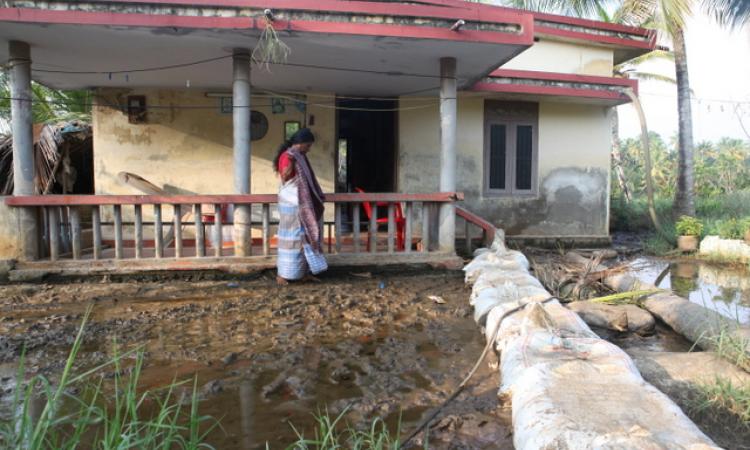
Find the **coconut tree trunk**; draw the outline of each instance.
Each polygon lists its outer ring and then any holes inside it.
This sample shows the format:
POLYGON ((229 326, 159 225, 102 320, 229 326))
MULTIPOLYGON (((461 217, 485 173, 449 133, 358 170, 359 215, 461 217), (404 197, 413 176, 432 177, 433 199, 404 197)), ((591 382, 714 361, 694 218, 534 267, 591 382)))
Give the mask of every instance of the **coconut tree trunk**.
POLYGON ((625 199, 626 203, 630 203, 632 199, 626 180, 624 172, 620 149, 619 132, 619 115, 616 107, 613 107, 612 112, 612 159, 614 168, 618 181, 618 183, 625 199))
POLYGON ((678 96, 678 118, 679 122, 678 133, 678 163, 677 186, 674 208, 675 216, 686 215, 695 216, 694 193, 694 151, 692 130, 693 130, 688 73, 687 57, 684 32, 682 28, 675 27, 672 33, 673 42, 678 96))
POLYGON ((675 238, 665 232, 661 225, 657 215, 655 207, 650 148, 650 141, 645 114, 639 99, 632 89, 626 89, 625 93, 630 99, 637 112, 641 128, 641 142, 644 154, 644 176, 646 184, 646 190, 649 215, 656 231, 665 239, 672 244, 675 238))

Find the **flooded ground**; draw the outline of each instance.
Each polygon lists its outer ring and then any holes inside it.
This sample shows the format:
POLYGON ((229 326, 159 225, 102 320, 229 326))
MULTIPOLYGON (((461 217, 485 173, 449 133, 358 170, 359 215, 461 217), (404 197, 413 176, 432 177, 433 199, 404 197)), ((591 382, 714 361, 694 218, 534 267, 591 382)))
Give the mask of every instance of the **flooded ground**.
MULTIPOLYGON (((260 274, 253 279, 237 280, 85 281, 71 283, 0 286, 0 410, 6 413, 15 380, 13 376, 22 348, 26 348, 26 365, 32 373, 40 372, 53 377, 62 367, 86 306, 94 304, 91 322, 87 328, 79 368, 95 366, 111 356, 114 339, 122 348, 144 347, 147 363, 141 379, 143 387, 155 387, 197 376, 201 392, 200 412, 220 419, 224 431, 215 431, 208 441, 217 448, 284 448, 296 439, 291 424, 309 436, 314 422, 312 414, 325 408, 334 415, 348 408, 347 418, 354 426, 364 424, 374 417, 382 417, 394 429, 400 415, 406 431, 450 395, 481 352, 485 341, 471 318, 467 289, 459 272, 404 268, 386 272, 364 269, 332 271, 320 284, 297 284, 283 288, 275 286, 273 273, 260 274)), ((469 388, 444 411, 430 430, 430 448, 511 448, 510 411, 497 401, 498 373, 484 364, 469 388)))
POLYGON ((659 283, 659 287, 673 290, 676 294, 725 316, 734 319, 743 324, 750 324, 750 270, 745 266, 735 266, 719 265, 695 260, 685 261, 673 261, 662 259, 646 257, 642 257, 633 261, 633 274, 643 281, 654 283, 667 270, 659 283))

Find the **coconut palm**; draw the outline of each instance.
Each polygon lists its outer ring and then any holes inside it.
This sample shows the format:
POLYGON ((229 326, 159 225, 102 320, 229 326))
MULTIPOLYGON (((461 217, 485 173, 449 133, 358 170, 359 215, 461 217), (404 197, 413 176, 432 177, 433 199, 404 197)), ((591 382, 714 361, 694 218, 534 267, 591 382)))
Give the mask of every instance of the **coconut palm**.
MULTIPOLYGON (((64 91, 52 89, 36 82, 32 82, 32 117, 34 123, 43 123, 70 120, 90 121, 92 96, 91 91, 83 90, 68 90, 64 91)), ((11 103, 10 76, 6 71, 0 69, 0 122, 4 122, 7 129, 10 123, 11 103)), ((0 134, 9 130, 3 130, 0 124, 0 134)))

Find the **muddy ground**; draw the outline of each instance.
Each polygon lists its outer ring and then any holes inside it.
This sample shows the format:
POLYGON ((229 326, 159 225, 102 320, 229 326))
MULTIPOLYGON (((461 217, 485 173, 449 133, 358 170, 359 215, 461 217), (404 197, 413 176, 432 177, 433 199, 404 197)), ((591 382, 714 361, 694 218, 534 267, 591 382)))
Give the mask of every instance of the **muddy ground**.
MULTIPOLYGON (((273 273, 260 273, 245 279, 191 279, 181 275, 167 279, 86 279, 62 283, 0 285, 0 406, 7 405, 12 394, 13 374, 24 346, 28 370, 53 377, 60 371, 87 305, 93 305, 92 317, 86 329, 84 351, 78 361, 79 368, 95 366, 111 356, 114 341, 123 349, 143 346, 147 363, 141 380, 144 388, 165 385, 174 380, 197 376, 201 387, 201 412, 221 419, 223 430, 214 432, 208 441, 218 448, 282 448, 296 440, 291 424, 309 436, 313 425, 312 413, 325 408, 334 415, 348 407, 347 419, 355 426, 366 424, 372 417, 382 417, 394 430, 399 416, 406 431, 450 395, 481 352, 485 341, 471 318, 468 287, 464 285, 461 272, 404 267, 386 271, 373 269, 335 270, 323 277, 323 282, 276 287, 273 273), (428 298, 432 295, 440 296, 444 302, 428 298)), ((468 390, 445 410, 430 429, 430 448, 512 448, 509 408, 497 400, 498 374, 485 363, 468 390)))

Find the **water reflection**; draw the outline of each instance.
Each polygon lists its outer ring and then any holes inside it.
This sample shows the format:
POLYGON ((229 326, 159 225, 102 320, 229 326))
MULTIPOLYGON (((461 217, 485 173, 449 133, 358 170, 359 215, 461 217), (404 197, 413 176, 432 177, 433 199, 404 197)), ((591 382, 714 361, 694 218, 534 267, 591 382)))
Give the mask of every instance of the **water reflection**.
POLYGON ((699 261, 673 261, 642 257, 636 260, 633 265, 636 269, 633 273, 640 279, 647 282, 654 283, 665 269, 669 269, 669 275, 660 282, 659 287, 671 290, 677 294, 714 311, 745 324, 750 323, 750 271, 746 268, 721 266, 699 261))

